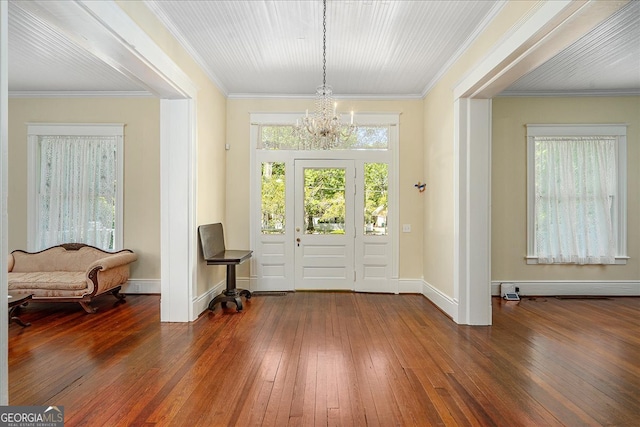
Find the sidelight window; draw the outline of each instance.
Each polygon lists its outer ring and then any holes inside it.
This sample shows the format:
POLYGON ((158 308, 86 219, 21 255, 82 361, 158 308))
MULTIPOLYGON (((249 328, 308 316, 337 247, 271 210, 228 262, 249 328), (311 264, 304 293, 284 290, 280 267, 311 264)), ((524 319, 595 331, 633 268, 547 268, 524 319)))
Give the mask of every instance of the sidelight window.
POLYGON ((388 163, 364 163, 364 233, 367 235, 388 235, 388 230, 387 226, 388 220, 388 163))
POLYGON ((285 193, 285 187, 286 183, 285 176, 285 162, 262 162, 261 198, 262 202, 262 219, 261 226, 262 234, 285 234, 285 193))

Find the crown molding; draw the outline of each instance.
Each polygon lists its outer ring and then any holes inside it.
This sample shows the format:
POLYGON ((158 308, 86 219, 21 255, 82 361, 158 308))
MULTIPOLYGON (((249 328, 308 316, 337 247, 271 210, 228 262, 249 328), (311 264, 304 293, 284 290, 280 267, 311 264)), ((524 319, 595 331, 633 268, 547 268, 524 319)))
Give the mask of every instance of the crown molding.
POLYGON ((8 96, 11 98, 135 98, 154 97, 156 96, 146 91, 9 91, 8 96))
POLYGON ((157 0, 144 0, 144 3, 147 7, 165 27, 170 34, 177 40, 180 45, 200 68, 203 72, 225 97, 229 97, 228 89, 226 87, 214 73, 210 71, 207 63, 198 52, 186 39, 178 29, 171 19, 167 16, 157 4, 157 0))
POLYGON ((471 45, 486 29, 507 3, 507 0, 501 0, 496 3, 482 21, 469 36, 464 42, 426 86, 421 94, 421 98, 425 98, 431 90, 443 77, 456 62, 468 49, 471 45))
MULTIPOLYGON (((333 97, 337 100, 419 100, 424 98, 421 94, 391 94, 387 95, 373 94, 365 94, 351 95, 333 94, 333 97)), ((229 99, 256 99, 291 100, 295 99, 306 100, 316 100, 315 94, 230 94, 226 97, 229 99)))
POLYGON ((640 89, 615 89, 613 90, 572 90, 524 91, 511 91, 507 90, 495 96, 498 97, 610 97, 633 96, 640 96, 640 89))

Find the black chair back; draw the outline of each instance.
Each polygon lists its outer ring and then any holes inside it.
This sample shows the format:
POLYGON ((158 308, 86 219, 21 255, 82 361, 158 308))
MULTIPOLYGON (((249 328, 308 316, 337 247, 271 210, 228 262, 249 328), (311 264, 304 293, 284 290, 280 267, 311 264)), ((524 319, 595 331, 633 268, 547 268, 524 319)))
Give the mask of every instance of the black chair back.
POLYGON ((198 228, 202 251, 205 260, 211 259, 215 257, 215 255, 225 252, 225 248, 223 227, 221 223, 216 223, 212 224, 200 225, 198 228))

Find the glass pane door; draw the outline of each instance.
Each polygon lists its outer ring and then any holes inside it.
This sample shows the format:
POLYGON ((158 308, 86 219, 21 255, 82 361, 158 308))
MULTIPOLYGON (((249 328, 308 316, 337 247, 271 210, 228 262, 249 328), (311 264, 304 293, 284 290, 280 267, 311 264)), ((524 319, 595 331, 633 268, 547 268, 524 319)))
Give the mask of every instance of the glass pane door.
POLYGON ((295 232, 296 274, 296 289, 352 290, 354 286, 354 230, 353 207, 355 187, 354 180, 354 162, 347 160, 295 160, 296 178, 295 212, 296 220, 295 232))
POLYGON ((305 234, 345 234, 345 168, 304 168, 304 230, 305 234))

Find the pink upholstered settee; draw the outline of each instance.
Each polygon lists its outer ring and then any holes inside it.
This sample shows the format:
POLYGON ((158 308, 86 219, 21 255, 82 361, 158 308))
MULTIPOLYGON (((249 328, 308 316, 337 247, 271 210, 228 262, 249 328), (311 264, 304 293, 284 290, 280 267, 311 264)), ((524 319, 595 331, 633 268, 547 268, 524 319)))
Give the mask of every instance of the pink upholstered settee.
POLYGON ((8 290, 14 294, 32 294, 32 302, 78 302, 89 313, 93 313, 97 310, 90 306, 91 300, 95 297, 108 292, 120 300, 124 300, 124 295, 119 294, 122 285, 128 281, 130 272, 129 265, 137 259, 137 254, 127 249, 116 252, 107 252, 89 245, 74 243, 55 246, 39 252, 32 253, 16 249, 8 257, 8 290))

